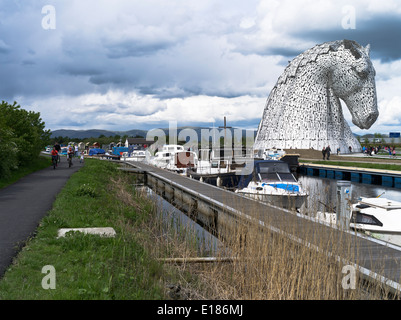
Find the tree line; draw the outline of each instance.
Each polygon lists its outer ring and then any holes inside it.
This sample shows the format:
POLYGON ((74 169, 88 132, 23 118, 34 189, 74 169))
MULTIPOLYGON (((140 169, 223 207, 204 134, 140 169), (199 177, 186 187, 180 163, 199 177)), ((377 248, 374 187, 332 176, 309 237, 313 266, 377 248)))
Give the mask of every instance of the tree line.
MULTIPOLYGON (((61 145, 66 145, 70 142, 80 143, 80 142, 92 144, 96 142, 97 142, 101 145, 108 144, 113 143, 111 142, 117 143, 121 140, 123 144, 129 136, 127 135, 120 136, 120 135, 111 136, 107 137, 102 134, 98 137, 97 138, 93 137, 85 138, 71 138, 67 136, 55 136, 50 140, 54 143, 58 143, 61 145)), ((141 136, 135 136, 135 138, 144 138, 141 136)))
POLYGON ((18 168, 27 164, 33 159, 35 159, 39 156, 40 152, 48 142, 50 138, 50 130, 45 130, 45 124, 42 120, 39 113, 22 109, 15 101, 12 105, 2 100, 0 107, 0 178, 8 177, 13 170, 17 170, 18 168))

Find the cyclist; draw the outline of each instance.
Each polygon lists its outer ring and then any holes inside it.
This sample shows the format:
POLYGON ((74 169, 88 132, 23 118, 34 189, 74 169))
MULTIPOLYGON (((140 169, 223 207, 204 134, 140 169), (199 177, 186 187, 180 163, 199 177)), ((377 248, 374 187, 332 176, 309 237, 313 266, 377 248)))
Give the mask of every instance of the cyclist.
POLYGON ((55 170, 56 165, 57 167, 58 151, 56 150, 56 146, 55 148, 54 146, 51 152, 52 158, 52 163, 55 170))
POLYGON ((74 148, 71 146, 69 146, 67 153, 67 158, 70 164, 72 165, 72 159, 74 155, 74 148))
POLYGON ((60 153, 61 147, 59 143, 57 141, 54 146, 56 150, 58 153, 57 158, 58 156, 58 162, 59 162, 61 161, 59 153, 60 153))

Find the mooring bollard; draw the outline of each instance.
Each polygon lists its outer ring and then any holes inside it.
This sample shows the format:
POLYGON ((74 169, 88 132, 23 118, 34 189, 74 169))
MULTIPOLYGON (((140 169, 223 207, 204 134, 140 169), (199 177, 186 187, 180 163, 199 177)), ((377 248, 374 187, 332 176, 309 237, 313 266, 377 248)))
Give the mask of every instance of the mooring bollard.
POLYGON ((341 180, 337 182, 337 199, 336 216, 337 226, 343 229, 348 229, 350 221, 350 211, 351 189, 351 181, 343 181, 341 180))

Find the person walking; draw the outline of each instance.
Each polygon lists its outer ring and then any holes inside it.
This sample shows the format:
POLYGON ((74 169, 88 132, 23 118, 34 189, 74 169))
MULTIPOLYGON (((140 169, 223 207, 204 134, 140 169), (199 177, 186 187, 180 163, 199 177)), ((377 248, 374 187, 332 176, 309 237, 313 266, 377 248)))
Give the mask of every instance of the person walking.
POLYGON ((326 149, 324 146, 322 150, 323 160, 325 160, 326 154, 326 149))
POLYGON ((80 163, 83 163, 84 161, 84 151, 81 151, 80 159, 80 163))
POLYGON ((326 149, 326 157, 328 161, 330 158, 331 149, 329 145, 328 145, 326 149))

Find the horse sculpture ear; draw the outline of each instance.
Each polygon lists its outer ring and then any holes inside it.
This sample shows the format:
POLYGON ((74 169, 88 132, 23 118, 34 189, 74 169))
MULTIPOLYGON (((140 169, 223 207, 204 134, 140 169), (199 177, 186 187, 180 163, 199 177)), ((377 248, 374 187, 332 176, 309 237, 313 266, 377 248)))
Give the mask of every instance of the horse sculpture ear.
POLYGON ((368 57, 370 57, 370 44, 368 44, 365 48, 365 52, 368 57))

